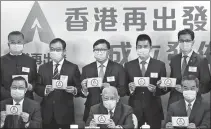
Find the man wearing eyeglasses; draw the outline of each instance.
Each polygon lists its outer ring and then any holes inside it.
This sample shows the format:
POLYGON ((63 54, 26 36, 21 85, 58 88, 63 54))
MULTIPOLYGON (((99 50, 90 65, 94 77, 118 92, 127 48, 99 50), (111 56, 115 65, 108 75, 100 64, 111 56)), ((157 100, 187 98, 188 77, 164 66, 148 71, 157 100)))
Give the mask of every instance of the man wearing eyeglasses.
POLYGON ((110 47, 110 43, 104 39, 98 39, 93 45, 93 50, 96 61, 89 64, 82 68, 82 77, 81 75, 82 84, 81 82, 82 88, 82 97, 86 97, 87 99, 85 103, 84 117, 83 118, 83 119, 85 123, 89 115, 90 107, 101 102, 102 101, 100 95, 103 88, 104 87, 97 87, 87 88, 87 82, 89 78, 97 77, 102 78, 105 87, 111 85, 115 86, 117 88, 118 92, 121 97, 125 95, 125 80, 126 80, 123 66, 117 63, 110 60, 109 61, 110 47))
POLYGON ((12 83, 10 88, 11 90, 10 95, 11 93, 12 98, 4 99, 6 100, 1 101, 0 105, 1 117, 1 128, 6 128, 4 129, 13 128, 42 128, 42 120, 41 115, 40 104, 33 100, 29 99, 25 97, 25 92, 26 94, 28 84, 26 80, 22 77, 20 76, 18 76, 12 79, 12 83), (14 110, 20 113, 16 114, 11 114, 9 110, 8 111, 6 107, 8 105, 15 105, 21 107, 16 109, 18 110, 14 110), (17 111, 20 110, 22 111, 17 111))
POLYGON ((23 53, 24 45, 24 36, 21 32, 17 31, 14 31, 10 33, 9 32, 8 39, 9 53, 1 57, 1 96, 0 100, 3 100, 11 97, 10 94, 10 89, 12 77, 14 75, 26 75, 28 76, 28 80, 27 81, 29 82, 28 87, 27 94, 26 92, 26 97, 33 99, 33 88, 35 84, 36 79, 37 69, 36 60, 23 53))
POLYGON ((35 93, 44 98, 42 99, 41 105, 43 121, 43 129, 69 129, 71 124, 75 123, 74 118, 74 105, 73 98, 78 96, 78 94, 81 90, 80 72, 77 65, 70 62, 65 59, 64 58, 66 50, 66 42, 60 38, 56 38, 51 41, 49 45, 50 51, 50 56, 52 60, 52 61, 44 64, 39 67, 36 87, 35 88, 35 93), (59 87, 64 85, 66 84, 63 84, 67 82, 67 86, 63 89, 58 89, 55 87, 53 87, 52 80, 57 80, 59 83, 58 84, 59 87))
POLYGON ((210 75, 208 66, 208 62, 206 58, 205 58, 193 51, 194 39, 195 38, 193 30, 185 29, 180 31, 179 30, 178 36, 179 48, 180 46, 181 53, 176 55, 171 59, 170 64, 171 72, 170 77, 175 78, 177 79, 176 84, 176 88, 172 88, 171 87, 170 92, 171 90, 169 99, 168 106, 172 103, 177 101, 183 98, 181 86, 181 81, 183 76, 187 76, 191 74, 195 76, 199 79, 200 83, 199 88, 199 94, 203 94, 208 92, 208 90, 210 79, 210 75))

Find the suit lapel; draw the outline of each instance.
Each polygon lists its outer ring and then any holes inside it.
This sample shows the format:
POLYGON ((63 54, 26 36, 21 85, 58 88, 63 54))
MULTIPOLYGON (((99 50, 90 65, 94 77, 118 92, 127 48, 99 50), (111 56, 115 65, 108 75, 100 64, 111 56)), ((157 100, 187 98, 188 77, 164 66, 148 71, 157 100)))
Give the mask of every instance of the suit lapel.
POLYGON ((66 66, 66 60, 64 58, 64 61, 61 67, 60 74, 61 75, 65 75, 66 71, 65 72, 66 66))
POLYGON ((178 62, 177 66, 176 64, 177 69, 181 76, 182 78, 182 72, 181 68, 182 70, 181 66, 182 54, 181 52, 176 59, 176 62, 178 62))
POLYGON ((98 77, 98 70, 97 63, 96 60, 93 64, 93 67, 94 77, 98 77))
POLYGON ((187 66, 186 65, 185 73, 187 73, 183 75, 187 75, 189 70, 189 66, 194 66, 194 65, 196 62, 197 61, 196 54, 197 53, 193 52, 190 58, 187 66))
POLYGON ((181 108, 178 109, 180 112, 182 116, 187 116, 186 106, 185 101, 183 98, 182 100, 181 100, 179 105, 181 105, 181 108))
POLYGON ((49 67, 48 67, 50 75, 50 81, 53 77, 53 62, 52 61, 49 63, 49 67))
POLYGON ((138 76, 143 77, 142 73, 139 62, 138 57, 135 61, 135 65, 134 63, 135 67, 134 69, 137 69, 138 76))
POLYGON ((200 108, 201 104, 201 98, 198 98, 197 96, 195 103, 194 101, 194 105, 193 105, 189 119, 190 122, 193 121, 194 118, 197 113, 197 112, 200 108))
POLYGON ((154 59, 150 58, 149 63, 147 69, 145 73, 145 77, 147 77, 147 75, 150 75, 150 71, 149 70, 153 68, 153 60, 154 59))
POLYGON ((107 109, 103 106, 103 103, 101 103, 99 107, 100 114, 108 114, 108 113, 107 109))
POLYGON ((106 82, 107 80, 106 79, 110 74, 112 70, 112 63, 109 59, 108 62, 104 76, 104 77, 103 81, 106 82))
POLYGON ((120 119, 121 115, 121 110, 122 112, 121 106, 120 102, 119 104, 118 102, 114 112, 113 120, 116 125, 120 119))

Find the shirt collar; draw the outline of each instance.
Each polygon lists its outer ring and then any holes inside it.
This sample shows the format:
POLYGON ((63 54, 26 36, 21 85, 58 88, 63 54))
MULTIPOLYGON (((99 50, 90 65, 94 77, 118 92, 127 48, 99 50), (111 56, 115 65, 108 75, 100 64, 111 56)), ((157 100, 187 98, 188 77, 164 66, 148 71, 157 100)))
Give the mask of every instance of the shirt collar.
MULTIPOLYGON (((112 113, 116 112, 115 111, 115 107, 116 108, 115 106, 113 110, 112 108, 112 113)), ((109 114, 110 110, 107 109, 109 114)))
MULTIPOLYGON (((187 56, 190 58, 192 56, 193 52, 193 49, 187 56)), ((183 52, 182 54, 182 58, 184 56, 183 52)))
MULTIPOLYGON (((145 61, 147 65, 148 63, 149 65, 150 57, 145 61)), ((142 61, 144 60, 142 60, 139 58, 138 57, 139 63, 139 65, 142 61)))
MULTIPOLYGON (((64 59, 64 58, 57 64, 61 65, 63 65, 64 59)), ((57 63, 54 61, 53 60, 53 65, 54 67, 57 63)))
MULTIPOLYGON (((103 64, 105 68, 107 67, 108 63, 109 60, 107 59, 103 64)), ((101 64, 102 63, 100 63, 97 61, 96 60, 97 64, 97 68, 99 68, 101 64)))
MULTIPOLYGON (((23 99, 19 102, 20 105, 24 105, 23 104, 24 99, 23 99)), ((13 105, 17 104, 17 103, 13 98, 13 105)))
MULTIPOLYGON (((191 103, 191 106, 192 108, 196 99, 194 99, 191 103)), ((188 103, 185 99, 186 108, 188 106, 189 102, 188 103)))
MULTIPOLYGON (((10 55, 14 56, 18 56, 16 55, 15 55, 10 52, 10 55)), ((22 55, 24 53, 21 53, 17 55, 22 55)))

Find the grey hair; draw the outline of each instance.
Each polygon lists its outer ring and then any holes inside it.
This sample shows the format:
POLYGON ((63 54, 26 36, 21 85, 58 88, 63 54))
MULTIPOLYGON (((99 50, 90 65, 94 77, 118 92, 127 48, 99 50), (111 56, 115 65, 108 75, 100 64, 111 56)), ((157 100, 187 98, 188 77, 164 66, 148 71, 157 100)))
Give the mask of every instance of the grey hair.
POLYGON ((195 81, 197 89, 198 87, 199 89, 199 80, 196 76, 192 75, 187 75, 189 76, 185 76, 182 78, 182 82, 189 80, 191 80, 195 81))
POLYGON ((106 94, 108 92, 113 92, 116 97, 119 97, 117 88, 113 86, 107 86, 109 87, 105 87, 102 91, 102 95, 106 94))

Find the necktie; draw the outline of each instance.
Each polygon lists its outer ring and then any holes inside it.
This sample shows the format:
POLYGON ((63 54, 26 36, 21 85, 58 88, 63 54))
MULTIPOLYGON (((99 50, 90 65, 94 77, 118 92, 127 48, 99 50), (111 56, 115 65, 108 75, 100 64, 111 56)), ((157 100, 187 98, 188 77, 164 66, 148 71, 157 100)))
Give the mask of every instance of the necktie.
POLYGON ((21 105, 18 103, 14 104, 17 105, 21 105))
POLYGON ((100 65, 99 78, 100 76, 103 80, 104 76, 104 70, 103 72, 104 65, 102 64, 100 65))
POLYGON ((187 65, 187 57, 189 56, 183 56, 184 59, 182 65, 182 70, 181 68, 182 75, 183 75, 187 65))
POLYGON ((190 103, 189 102, 187 112, 188 118, 190 116, 191 112, 191 108, 192 104, 190 103))
POLYGON ((141 68, 142 74, 143 78, 145 75, 146 70, 145 66, 146 62, 144 61, 141 62, 142 66, 142 70, 141 68))
POLYGON ((53 77, 53 79, 57 79, 58 81, 59 77, 59 73, 58 68, 59 64, 56 64, 56 66, 54 70, 53 77))
POLYGON ((114 114, 113 114, 112 110, 109 110, 110 118, 111 119, 112 119, 114 114))

